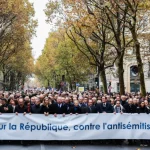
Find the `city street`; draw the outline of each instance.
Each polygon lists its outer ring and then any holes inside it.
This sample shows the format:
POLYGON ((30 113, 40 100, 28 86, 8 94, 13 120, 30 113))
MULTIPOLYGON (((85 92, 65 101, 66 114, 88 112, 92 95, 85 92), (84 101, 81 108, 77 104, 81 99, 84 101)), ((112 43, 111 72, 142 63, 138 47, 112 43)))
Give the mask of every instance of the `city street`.
POLYGON ((69 145, 60 145, 62 146, 54 145, 45 145, 41 144, 41 145, 23 146, 19 145, 2 145, 1 144, 0 149, 15 150, 17 149, 22 150, 55 150, 53 149, 58 150, 73 150, 71 149, 78 150, 109 150, 107 149, 112 150, 121 150, 119 149, 124 150, 149 150, 150 148, 148 147, 144 148, 146 147, 129 146, 110 146, 112 145, 107 146, 103 146, 93 145, 94 146, 82 145, 75 146, 69 145))

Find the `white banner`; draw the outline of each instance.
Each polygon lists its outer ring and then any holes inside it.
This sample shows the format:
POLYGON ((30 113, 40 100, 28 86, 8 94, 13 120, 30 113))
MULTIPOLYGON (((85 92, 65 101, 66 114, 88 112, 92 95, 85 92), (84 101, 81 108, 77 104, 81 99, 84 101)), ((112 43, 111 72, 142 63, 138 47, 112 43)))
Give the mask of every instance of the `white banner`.
POLYGON ((72 140, 107 139, 150 139, 150 115, 146 114, 108 114, 91 114, 85 115, 87 114, 77 115, 67 115, 63 118, 61 114, 56 117, 52 115, 48 116, 32 114, 32 115, 27 114, 27 115, 20 114, 17 116, 14 114, 2 114, 0 117, 0 140, 72 140))

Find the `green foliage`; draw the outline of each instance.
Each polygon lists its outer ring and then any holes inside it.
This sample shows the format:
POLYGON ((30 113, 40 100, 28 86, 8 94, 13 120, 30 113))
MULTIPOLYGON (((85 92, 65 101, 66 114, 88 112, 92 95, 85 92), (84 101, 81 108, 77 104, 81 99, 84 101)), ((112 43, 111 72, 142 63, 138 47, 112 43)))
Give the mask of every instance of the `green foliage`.
POLYGON ((48 80, 53 87, 54 87, 59 85, 62 80, 62 76, 65 75, 65 81, 66 81, 71 85, 75 82, 83 83, 88 78, 86 78, 88 74, 92 71, 87 60, 83 54, 77 50, 76 46, 74 44, 68 37, 63 30, 59 30, 50 34, 47 40, 42 54, 37 61, 36 64, 35 70, 36 74, 41 80, 44 79, 42 82, 47 84, 44 86, 48 86, 48 80))

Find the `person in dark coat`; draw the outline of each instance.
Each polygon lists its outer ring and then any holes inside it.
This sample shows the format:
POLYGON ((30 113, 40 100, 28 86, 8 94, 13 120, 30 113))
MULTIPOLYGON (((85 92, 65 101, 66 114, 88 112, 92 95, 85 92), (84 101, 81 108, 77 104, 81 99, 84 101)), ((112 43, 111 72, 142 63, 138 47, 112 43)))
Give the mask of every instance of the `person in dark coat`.
POLYGON ((136 109, 137 109, 136 105, 133 105, 133 101, 130 97, 130 99, 128 99, 128 103, 124 105, 125 113, 136 113, 136 109))
POLYGON ((123 95, 122 94, 120 102, 123 107, 125 107, 123 106, 127 104, 126 100, 126 97, 127 96, 123 95))
POLYGON ((56 117, 56 114, 63 114, 63 115, 67 114, 67 106, 62 103, 62 101, 61 97, 58 97, 57 99, 57 103, 53 105, 56 105, 53 107, 55 107, 54 111, 55 109, 55 113, 54 113, 56 117))
MULTIPOLYGON (((138 107, 137 108, 136 112, 139 114, 141 113, 145 113, 149 114, 150 110, 146 107, 144 101, 141 101, 138 107)), ((147 146, 147 140, 143 139, 145 140, 140 140, 140 142, 141 144, 139 145, 143 146, 147 146)))
POLYGON ((0 107, 0 112, 3 113, 13 113, 13 109, 12 105, 8 104, 6 99, 4 98, 2 98, 2 105, 0 107))
POLYGON ((65 99, 65 104, 64 104, 67 109, 67 114, 71 113, 70 112, 71 107, 73 107, 73 106, 70 102, 69 98, 67 96, 65 99))
POLYGON ((139 115, 141 113, 145 113, 149 114, 150 110, 146 107, 144 101, 141 101, 139 105, 136 110, 136 111, 139 115))
POLYGON ((24 115, 28 112, 27 109, 27 107, 25 106, 23 98, 19 98, 18 103, 18 104, 15 108, 15 112, 16 114, 20 113, 24 113, 24 115))
POLYGON ((111 105, 111 104, 106 102, 106 99, 103 95, 102 99, 102 103, 99 104, 95 107, 97 107, 97 111, 100 113, 113 113, 113 109, 111 105))
POLYGON ((79 103, 76 99, 74 102, 74 104, 70 109, 70 114, 81 114, 81 106, 80 108, 79 103))
MULTIPOLYGON (((48 116, 50 111, 50 105, 48 97, 45 97, 43 101, 43 105, 41 107, 41 113, 44 114, 46 115, 44 116, 48 116)), ((40 101, 40 100, 39 99, 39 101, 40 101)))
POLYGON ((31 105, 31 113, 38 114, 42 113, 41 112, 40 100, 38 98, 35 100, 35 104, 33 105, 31 105))
POLYGON ((91 100, 88 101, 88 106, 86 108, 85 106, 82 113, 97 113, 97 109, 96 108, 93 104, 93 101, 91 100))

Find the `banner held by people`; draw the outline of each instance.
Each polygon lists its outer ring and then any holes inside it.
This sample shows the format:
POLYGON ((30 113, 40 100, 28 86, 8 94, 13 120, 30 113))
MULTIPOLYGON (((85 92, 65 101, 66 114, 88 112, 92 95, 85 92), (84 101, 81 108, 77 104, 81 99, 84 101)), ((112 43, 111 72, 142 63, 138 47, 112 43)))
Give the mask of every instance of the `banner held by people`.
POLYGON ((149 114, 92 114, 70 115, 66 115, 64 118, 61 114, 56 117, 52 116, 54 115, 44 116, 39 114, 35 115, 31 115, 29 114, 25 115, 21 114, 17 115, 13 114, 2 114, 0 117, 0 134, 1 132, 0 140, 82 140, 105 139, 150 139, 150 129, 149 114))

